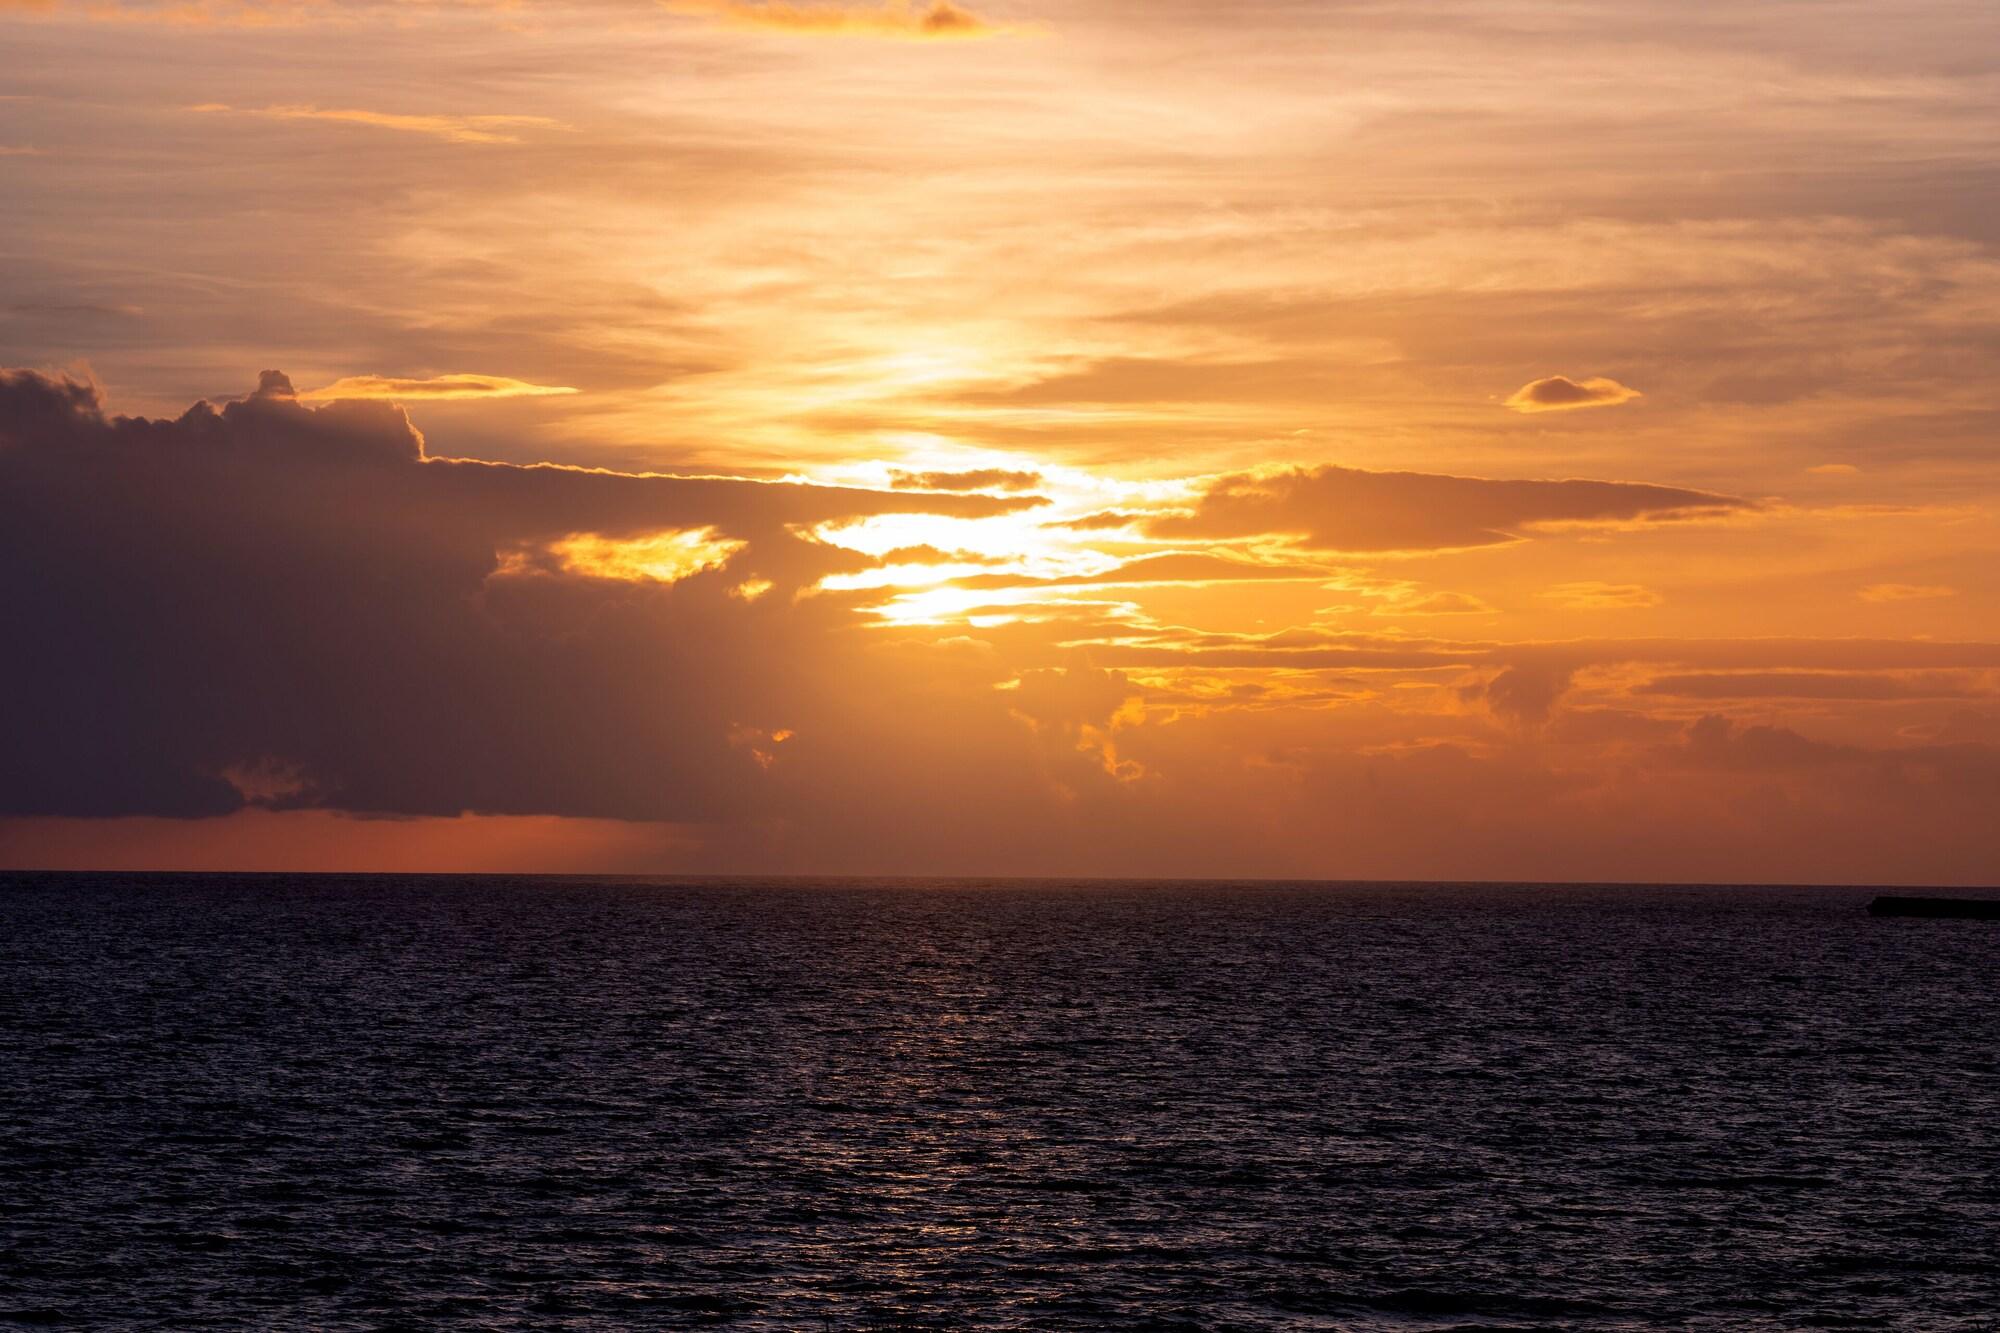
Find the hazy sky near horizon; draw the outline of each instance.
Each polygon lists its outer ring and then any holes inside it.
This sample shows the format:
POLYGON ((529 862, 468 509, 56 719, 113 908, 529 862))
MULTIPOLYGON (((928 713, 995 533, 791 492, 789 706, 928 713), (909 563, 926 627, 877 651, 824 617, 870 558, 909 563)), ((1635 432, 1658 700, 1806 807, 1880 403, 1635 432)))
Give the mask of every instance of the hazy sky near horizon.
POLYGON ((0 665, 16 728, 0 760, 0 864, 1993 882, 2000 870, 2000 191, 2000 7, 1971 0, 1383 3, 1300 0, 407 3, 0 0, 0 367, 0 602, 20 644, 0 665))

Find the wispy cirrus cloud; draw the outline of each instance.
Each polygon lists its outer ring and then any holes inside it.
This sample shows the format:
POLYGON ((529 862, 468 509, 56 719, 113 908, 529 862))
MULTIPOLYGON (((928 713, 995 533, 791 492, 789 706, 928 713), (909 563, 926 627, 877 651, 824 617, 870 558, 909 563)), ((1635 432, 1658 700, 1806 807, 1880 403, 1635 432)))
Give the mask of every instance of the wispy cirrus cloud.
POLYGON ((1542 594, 1542 598, 1565 610, 1641 609, 1660 605, 1664 599, 1658 592, 1639 584, 1617 584, 1599 581, 1582 581, 1562 584, 1548 589, 1542 594))
POLYGON ((1371 612, 1377 616, 1417 616, 1494 614, 1497 609, 1479 597, 1459 592, 1443 591, 1378 605, 1371 612))
POLYGON ((560 128, 559 122, 542 116, 502 114, 402 114, 355 108, 323 108, 308 104, 267 106, 259 108, 237 107, 221 103, 203 103, 186 108, 195 113, 239 115, 279 120, 333 122, 398 132, 426 135, 455 143, 497 145, 522 142, 516 130, 535 128, 560 128))

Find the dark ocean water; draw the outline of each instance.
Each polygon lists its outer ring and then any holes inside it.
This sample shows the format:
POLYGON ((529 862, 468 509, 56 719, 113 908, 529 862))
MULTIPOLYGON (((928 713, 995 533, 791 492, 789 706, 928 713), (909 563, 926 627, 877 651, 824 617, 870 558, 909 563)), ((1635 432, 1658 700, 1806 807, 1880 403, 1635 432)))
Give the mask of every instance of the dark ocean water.
POLYGON ((2000 924, 1869 919, 1853 890, 1227 885, 708 885, 568 880, 0 876, 0 1320, 104 1328, 1383 1329, 2000 1329, 2000 924))

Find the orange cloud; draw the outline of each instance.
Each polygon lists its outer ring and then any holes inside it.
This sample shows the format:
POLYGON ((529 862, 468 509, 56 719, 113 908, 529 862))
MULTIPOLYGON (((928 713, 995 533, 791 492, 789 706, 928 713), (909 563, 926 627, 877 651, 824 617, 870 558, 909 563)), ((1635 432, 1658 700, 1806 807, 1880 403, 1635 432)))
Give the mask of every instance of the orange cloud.
POLYGON ((321 108, 310 105, 276 105, 259 108, 240 108, 220 103, 205 103, 187 107, 189 111, 212 114, 228 114, 294 121, 326 121, 429 136, 456 143, 479 144, 514 144, 522 141, 510 129, 557 127, 559 122, 540 116, 501 114, 464 115, 391 113, 349 108, 321 108))
POLYGON ((1167 583, 1197 585, 1231 582, 1282 581, 1315 581, 1325 579, 1337 571, 1321 565, 1293 562, 1254 561, 1200 552, 1168 552, 1126 561, 1095 572, 1045 577, 1012 574, 972 575, 954 581, 960 588, 989 589, 1020 587, 1127 586, 1167 583))
POLYGON ((1143 523, 1153 516, 1137 511, 1107 510, 1067 520, 1052 521, 1045 526, 1081 532, 1114 531, 1133 527, 1143 523))
POLYGON ((1033 471, 988 468, 960 471, 913 472, 902 470, 891 470, 891 484, 893 488, 943 491, 1014 490, 1028 490, 1040 485, 1044 479, 1040 473, 1033 471))
POLYGON ((1491 614, 1497 609, 1478 597, 1458 592, 1439 592, 1406 600, 1376 606, 1371 613, 1377 616, 1491 614))
POLYGON ((404 401, 430 401, 573 395, 580 391, 572 387, 540 385, 506 377, 470 374, 454 374, 427 378, 406 378, 365 375, 345 377, 325 386, 298 394, 301 401, 327 401, 341 399, 404 401))
POLYGON ((1724 514, 1749 507, 1740 499, 1715 493, 1648 484, 1586 480, 1503 480, 1407 472, 1376 472, 1328 465, 1222 477, 1208 486, 1189 513, 1161 516, 1146 523, 1147 530, 1157 536, 1223 538, 1283 535, 1316 550, 1363 552, 1417 551, 1468 548, 1517 541, 1544 526, 1570 524, 1609 524, 1724 514))
POLYGON ((748 545, 742 541, 720 540, 712 528, 667 531, 618 541, 586 533, 548 544, 547 551, 563 571, 598 578, 671 583, 721 568, 748 545))
POLYGON ((1615 584, 1597 581, 1581 581, 1557 585, 1543 592, 1541 596, 1563 608, 1573 610, 1634 609, 1658 606, 1664 599, 1654 590, 1635 584, 1615 584))
POLYGON ((1642 396, 1640 392, 1609 378, 1597 377, 1575 381, 1560 374, 1532 381, 1523 386, 1505 401, 1505 405, 1516 412, 1533 413, 1618 405, 1642 396))

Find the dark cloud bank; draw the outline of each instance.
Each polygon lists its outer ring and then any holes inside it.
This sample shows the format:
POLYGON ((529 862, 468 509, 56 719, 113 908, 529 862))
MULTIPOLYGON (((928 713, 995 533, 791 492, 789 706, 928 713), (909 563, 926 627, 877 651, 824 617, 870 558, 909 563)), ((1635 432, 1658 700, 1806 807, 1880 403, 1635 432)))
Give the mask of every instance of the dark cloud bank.
MULTIPOLYGON (((1571 706, 1577 670, 1595 661, 1672 663, 1676 692, 1689 672, 1980 670, 2000 666, 2000 645, 1872 641, 1609 641, 1517 646, 1294 630, 1259 638, 1103 627, 1088 664, 1061 646, 1090 631, 1016 623, 971 635, 867 632, 844 595, 798 593, 865 558, 797 535, 818 524, 897 510, 979 516, 1035 504, 1036 496, 848 489, 433 459, 400 410, 376 401, 303 406, 276 375, 248 399, 162 421, 108 417, 90 385, 0 372, 0 688, 8 720, 0 755, 0 817, 224 816, 247 807, 328 809, 369 816, 564 814, 702 826, 704 867, 846 871, 1620 878, 1640 865, 1664 877, 1980 877, 1993 865, 2000 753, 1971 722, 1904 750, 1835 745, 1778 728, 1571 706), (1120 722, 1142 691, 1118 668, 1148 665, 1471 672, 1459 697, 1477 716, 1417 719, 1378 710, 1178 711, 1120 722), (601 577, 566 565, 551 546, 579 533, 623 537, 700 528, 733 545, 725 561, 672 582, 601 577)), ((1634 521, 1727 511, 1737 503, 1705 492, 1593 482, 1500 482, 1325 468, 1222 480, 1168 530, 1194 538, 1289 532, 1311 548, 1451 546, 1503 540, 1524 523, 1634 521)), ((1131 561, 1121 579, 1274 575, 1206 552, 1131 561)), ((1727 687, 1801 690, 1789 677, 1727 687)))
POLYGON ((12 642, 0 665, 11 735, 0 753, 0 814, 218 816, 252 801, 396 814, 547 813, 676 820, 740 816, 763 775, 744 734, 798 726, 842 667, 843 608, 823 597, 794 603, 792 592, 855 557, 793 535, 793 527, 894 510, 987 514, 1019 502, 982 496, 906 495, 721 479, 689 479, 432 459, 400 410, 379 402, 303 407, 274 374, 253 397, 216 409, 201 403, 174 422, 105 417, 93 387, 17 371, 0 377, 0 612, 12 642), (620 536, 701 527, 744 544, 724 566, 670 584, 569 575, 534 553, 575 532, 620 536), (495 578, 509 552, 529 552, 517 574, 495 578), (754 580, 774 585, 754 601, 740 594, 754 580))

